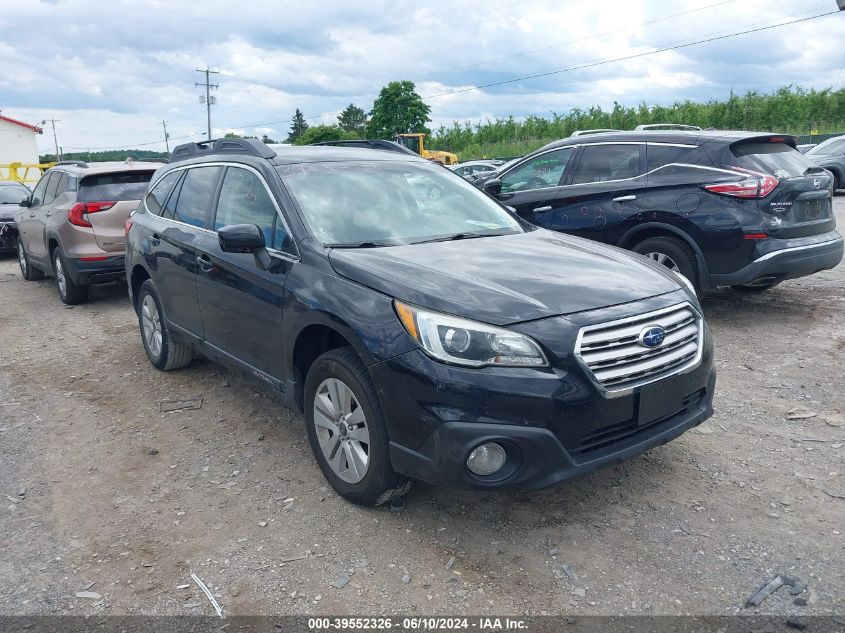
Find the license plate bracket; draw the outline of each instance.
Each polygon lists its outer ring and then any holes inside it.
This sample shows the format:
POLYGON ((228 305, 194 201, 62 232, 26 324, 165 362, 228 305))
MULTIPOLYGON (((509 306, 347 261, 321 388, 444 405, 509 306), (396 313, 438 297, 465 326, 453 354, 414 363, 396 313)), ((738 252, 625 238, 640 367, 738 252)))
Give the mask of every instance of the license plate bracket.
POLYGON ((642 387, 639 394, 638 415, 638 426, 646 426, 677 412, 683 407, 684 396, 677 376, 672 376, 642 387))

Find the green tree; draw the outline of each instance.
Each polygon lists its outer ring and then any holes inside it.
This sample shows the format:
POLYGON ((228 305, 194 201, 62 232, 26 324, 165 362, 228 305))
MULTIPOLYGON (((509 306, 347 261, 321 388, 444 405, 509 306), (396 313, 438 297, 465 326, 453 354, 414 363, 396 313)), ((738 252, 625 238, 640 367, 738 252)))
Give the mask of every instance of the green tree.
POLYGON ((278 142, 277 141, 273 139, 266 134, 263 134, 261 140, 263 143, 268 144, 275 144, 278 142))
POLYGON ((356 134, 345 131, 336 125, 316 125, 307 129, 299 138, 295 144, 300 145, 305 145, 319 142, 345 140, 358 138, 356 134))
POLYGON ((415 90, 415 84, 410 81, 393 81, 383 87, 373 105, 367 129, 368 136, 375 138, 392 139, 396 134, 408 132, 429 132, 426 125, 429 121, 430 108, 415 90))
POLYGON ((291 128, 287 140, 290 143, 295 143, 309 127, 301 111, 297 107, 291 124, 291 128))
POLYGON ((366 111, 350 103, 338 117, 338 124, 341 129, 347 132, 355 133, 356 135, 361 136, 366 133, 367 119, 366 111))

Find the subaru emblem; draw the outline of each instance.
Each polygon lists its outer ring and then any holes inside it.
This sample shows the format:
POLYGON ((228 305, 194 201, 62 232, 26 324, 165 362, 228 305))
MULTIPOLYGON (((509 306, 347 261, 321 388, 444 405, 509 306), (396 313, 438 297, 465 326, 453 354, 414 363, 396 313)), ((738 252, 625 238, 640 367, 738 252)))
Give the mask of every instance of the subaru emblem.
POLYGON ((815 189, 820 189, 821 183, 820 179, 816 178, 813 182, 815 189))
POLYGON ((643 328, 639 335, 638 340, 639 344, 645 347, 651 348, 655 348, 661 345, 665 339, 666 335, 666 332, 664 328, 658 325, 650 325, 643 328))

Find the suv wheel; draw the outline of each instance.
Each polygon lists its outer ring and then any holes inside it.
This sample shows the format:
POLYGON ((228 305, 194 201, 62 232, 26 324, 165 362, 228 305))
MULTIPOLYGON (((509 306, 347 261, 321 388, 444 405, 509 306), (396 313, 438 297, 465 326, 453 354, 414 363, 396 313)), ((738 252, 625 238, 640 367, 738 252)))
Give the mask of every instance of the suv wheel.
POLYGON ((89 286, 85 285, 76 285, 70 277, 64 262, 59 248, 55 248, 53 252, 53 268, 55 273, 58 292, 63 303, 70 305, 75 305, 85 302, 88 298, 89 290, 89 286))
POLYGON ((352 348, 347 347, 327 351, 313 363, 306 378, 304 392, 306 426, 312 450, 325 477, 338 493, 352 503, 367 506, 380 505, 407 492, 412 483, 394 472, 390 463, 386 426, 379 406, 376 392, 365 366, 352 348))
POLYGON ((193 350, 190 346, 174 341, 167 330, 160 302, 155 288, 150 280, 146 280, 139 289, 137 299, 137 310, 139 321, 139 327, 145 351, 152 365, 158 369, 167 371, 187 366, 193 359, 193 350))
POLYGON ((23 279, 29 281, 36 281, 44 279, 44 272, 31 266, 23 245, 22 241, 19 237, 17 247, 19 263, 20 268, 23 279))
POLYGON ((633 251, 644 255, 675 272, 681 274, 691 281, 698 292, 700 288, 697 278, 695 261, 687 246, 677 239, 669 237, 652 237, 644 240, 633 247, 633 251))

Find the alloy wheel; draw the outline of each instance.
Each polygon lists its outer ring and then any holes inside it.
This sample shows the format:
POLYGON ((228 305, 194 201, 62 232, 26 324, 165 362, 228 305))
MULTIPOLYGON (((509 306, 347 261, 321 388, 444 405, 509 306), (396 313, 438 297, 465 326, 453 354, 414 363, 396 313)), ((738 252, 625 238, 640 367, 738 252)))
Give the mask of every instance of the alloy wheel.
POLYGON ((18 255, 20 268, 23 276, 26 277, 27 275, 27 261, 26 256, 22 242, 18 241, 18 255))
POLYGON ((677 263, 667 254, 658 252, 649 252, 644 254, 647 257, 677 273, 681 272, 677 263))
POLYGON ((317 389, 314 400, 314 422, 318 442, 325 458, 334 473, 345 482, 355 484, 361 481, 367 473, 369 462, 370 436, 364 411, 352 390, 341 380, 334 378, 328 378, 321 383, 317 389))
POLYGON ((143 298, 141 310, 141 318, 143 334, 148 349, 151 355, 157 359, 161 354, 163 339, 161 321, 157 306, 152 296, 148 294, 143 298))
POLYGON ((61 258, 57 253, 54 260, 54 265, 58 288, 62 297, 67 297, 67 282, 61 258))

